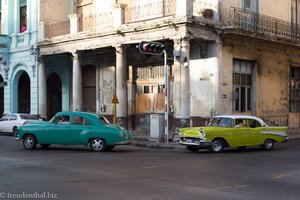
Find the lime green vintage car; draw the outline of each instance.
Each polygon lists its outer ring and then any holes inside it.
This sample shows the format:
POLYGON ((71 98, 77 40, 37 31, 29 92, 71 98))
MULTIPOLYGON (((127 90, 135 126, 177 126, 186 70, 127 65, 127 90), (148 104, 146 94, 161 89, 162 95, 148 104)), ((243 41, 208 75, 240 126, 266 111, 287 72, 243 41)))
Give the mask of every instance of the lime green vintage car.
POLYGON ((30 150, 34 149, 38 143, 44 148, 48 148, 50 144, 75 145, 89 145, 92 151, 101 151, 112 150, 117 145, 130 143, 131 135, 129 131, 119 126, 110 124, 106 118, 102 115, 85 112, 58 112, 49 122, 45 121, 29 121, 24 125, 19 127, 17 130, 16 140, 22 140, 24 148, 30 150))
POLYGON ((273 148, 275 142, 279 142, 281 143, 287 141, 288 137, 287 135, 288 127, 269 126, 261 119, 257 117, 252 116, 236 115, 227 115, 225 116, 217 116, 213 117, 211 121, 207 126, 203 127, 180 128, 178 131, 179 138, 179 143, 186 146, 189 151, 193 152, 197 152, 199 149, 206 148, 213 152, 220 152, 226 147, 237 147, 243 149, 249 146, 261 146, 264 150, 269 150, 273 148))

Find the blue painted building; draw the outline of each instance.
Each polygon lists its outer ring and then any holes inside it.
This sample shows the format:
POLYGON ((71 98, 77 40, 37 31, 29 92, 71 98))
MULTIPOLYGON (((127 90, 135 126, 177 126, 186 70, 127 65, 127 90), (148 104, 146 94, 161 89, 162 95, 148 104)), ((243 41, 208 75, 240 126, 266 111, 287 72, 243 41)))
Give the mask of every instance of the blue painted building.
POLYGON ((7 113, 16 112, 38 114, 38 87, 37 58, 38 52, 36 46, 38 40, 39 8, 39 0, 0 0, 0 20, 1 24, 0 33, 0 95, 0 115, 7 113))

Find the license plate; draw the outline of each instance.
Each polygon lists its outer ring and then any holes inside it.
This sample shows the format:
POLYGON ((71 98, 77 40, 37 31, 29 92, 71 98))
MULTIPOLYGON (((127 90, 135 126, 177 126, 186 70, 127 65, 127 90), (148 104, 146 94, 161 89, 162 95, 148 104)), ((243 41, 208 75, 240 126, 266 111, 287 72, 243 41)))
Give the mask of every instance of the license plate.
POLYGON ((195 142, 194 141, 193 139, 187 139, 186 142, 191 143, 195 142))

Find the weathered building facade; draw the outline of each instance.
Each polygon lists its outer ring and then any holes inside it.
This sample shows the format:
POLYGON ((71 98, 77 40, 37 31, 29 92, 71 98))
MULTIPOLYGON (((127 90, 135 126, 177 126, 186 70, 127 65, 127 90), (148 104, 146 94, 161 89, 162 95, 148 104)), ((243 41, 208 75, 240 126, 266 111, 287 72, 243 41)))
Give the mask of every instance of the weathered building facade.
POLYGON ((61 110, 81 110, 101 113, 112 118, 114 111, 112 100, 115 95, 118 97, 117 114, 118 123, 131 129, 149 130, 150 124, 150 115, 154 113, 163 114, 165 109, 164 59, 160 56, 140 54, 136 47, 140 41, 159 41, 165 45, 168 54, 169 90, 169 120, 170 134, 180 126, 202 125, 214 114, 249 114, 261 117, 276 125, 287 125, 291 128, 300 128, 299 83, 300 56, 298 26, 298 0, 293 0, 286 2, 273 1, 247 0, 149 0, 94 0, 46 1, 40 0, 41 13, 39 30, 38 103, 38 112, 41 116, 49 118, 61 110))
POLYGON ((36 44, 38 39, 39 9, 39 0, 0 0, 0 20, 1 24, 0 33, 0 115, 14 112, 38 114, 38 92, 37 64, 37 48, 36 44))

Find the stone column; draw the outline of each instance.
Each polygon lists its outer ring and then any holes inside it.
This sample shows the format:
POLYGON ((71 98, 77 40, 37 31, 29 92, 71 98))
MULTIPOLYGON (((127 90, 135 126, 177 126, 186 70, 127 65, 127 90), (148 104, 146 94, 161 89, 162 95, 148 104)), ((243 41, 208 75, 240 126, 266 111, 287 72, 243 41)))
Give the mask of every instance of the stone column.
POLYGON ((181 9, 176 9, 176 16, 179 17, 189 17, 193 16, 193 0, 177 0, 176 3, 176 8, 180 8, 181 9))
POLYGON ((16 34, 20 32, 20 27, 19 23, 16 22, 19 22, 20 20, 20 7, 19 0, 14 0, 14 20, 16 23, 14 23, 14 34, 16 34))
POLYGON ((71 14, 69 15, 68 15, 70 22, 70 34, 75 34, 79 32, 79 24, 78 15, 76 14, 71 14))
POLYGON ((120 26, 124 23, 124 9, 126 6, 126 4, 118 4, 114 6, 112 11, 113 15, 113 26, 114 28, 118 28, 120 26))
POLYGON ((114 47, 116 48, 116 94, 119 101, 119 103, 117 106, 117 123, 122 126, 126 128, 127 128, 127 114, 128 110, 127 99, 127 82, 126 78, 127 73, 126 68, 126 48, 122 45, 114 47))
POLYGON ((38 87, 39 109, 39 113, 40 117, 47 118, 47 77, 46 70, 45 59, 44 57, 40 57, 39 59, 38 78, 38 87))
POLYGON ((181 119, 183 119, 187 121, 188 122, 184 122, 189 124, 190 116, 190 69, 189 71, 190 67, 188 66, 184 66, 184 62, 189 62, 190 52, 190 44, 189 40, 185 39, 184 38, 181 42, 181 119))
POLYGON ((185 39, 174 39, 174 50, 178 52, 178 56, 174 58, 174 79, 173 94, 174 112, 174 116, 178 127, 186 127, 190 125, 190 73, 189 66, 184 66, 185 61, 189 62, 189 52, 190 47, 189 40, 185 39))
POLYGON ((73 69, 72 88, 73 96, 72 94, 73 106, 73 111, 81 111, 82 109, 82 74, 81 65, 80 65, 78 53, 74 52, 72 52, 73 60, 73 69))
POLYGON ((27 5, 27 12, 28 10, 27 14, 26 25, 27 26, 26 31, 28 32, 32 31, 31 25, 32 27, 31 15, 32 15, 34 10, 32 9, 34 8, 31 3, 32 1, 33 0, 28 0, 26 1, 27 5))

